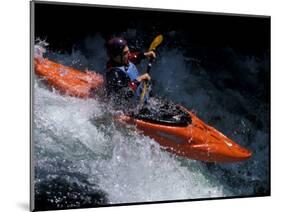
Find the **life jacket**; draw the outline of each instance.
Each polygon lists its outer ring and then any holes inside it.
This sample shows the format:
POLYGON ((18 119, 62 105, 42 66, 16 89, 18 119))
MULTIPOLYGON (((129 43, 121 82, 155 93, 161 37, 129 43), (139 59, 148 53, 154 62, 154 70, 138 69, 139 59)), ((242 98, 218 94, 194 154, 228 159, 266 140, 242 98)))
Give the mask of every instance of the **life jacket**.
MULTIPOLYGON (((141 96, 143 89, 143 83, 139 84, 137 87, 133 87, 136 85, 132 82, 137 79, 138 76, 140 76, 139 72, 135 65, 131 62, 129 60, 129 64, 125 66, 120 66, 114 67, 114 68, 119 70, 124 73, 129 77, 131 82, 128 86, 132 89, 134 93, 133 100, 135 104, 138 104, 140 101, 141 96)), ((148 102, 149 94, 151 90, 150 86, 149 86, 146 93, 144 97, 144 103, 148 102)))

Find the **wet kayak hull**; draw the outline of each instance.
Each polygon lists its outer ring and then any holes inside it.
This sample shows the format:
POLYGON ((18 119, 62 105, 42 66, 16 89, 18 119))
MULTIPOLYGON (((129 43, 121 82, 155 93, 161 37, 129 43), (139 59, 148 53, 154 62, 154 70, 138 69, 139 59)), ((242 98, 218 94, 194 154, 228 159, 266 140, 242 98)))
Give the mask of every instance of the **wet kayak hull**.
POLYGON ((136 119, 125 115, 117 117, 118 120, 125 123, 134 125, 146 135, 157 141, 164 149, 177 155, 191 159, 209 162, 227 163, 243 161, 251 157, 252 153, 248 150, 242 147, 224 135, 214 128, 206 124, 193 114, 183 107, 180 108, 190 115, 192 120, 191 124, 184 127, 178 126, 167 126, 136 119))

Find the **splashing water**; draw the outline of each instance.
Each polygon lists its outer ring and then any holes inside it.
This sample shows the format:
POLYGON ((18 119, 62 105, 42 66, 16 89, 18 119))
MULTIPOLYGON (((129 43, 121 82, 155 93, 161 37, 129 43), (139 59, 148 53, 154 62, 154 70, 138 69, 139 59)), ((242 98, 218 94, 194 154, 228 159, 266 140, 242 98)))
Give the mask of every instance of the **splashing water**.
MULTIPOLYGON (((248 185, 247 182, 262 181, 262 175, 267 173, 266 166, 268 161, 261 162, 237 164, 233 165, 221 165, 209 166, 201 162, 178 158, 165 151, 153 140, 139 133, 132 127, 122 127, 112 119, 106 105, 93 99, 84 100, 67 96, 63 96, 43 85, 40 79, 36 79, 34 86, 34 127, 33 132, 35 152, 35 187, 37 196, 41 198, 42 194, 46 195, 48 207, 61 208, 89 207, 96 205, 156 201, 220 197, 240 195, 250 195, 254 193, 253 185, 248 185), (256 167, 258 170, 249 170, 253 173, 245 174, 250 167, 256 167), (264 168, 259 166, 264 163, 264 168), (237 184, 240 179, 241 184, 237 184)), ((161 70, 162 75, 158 79, 158 86, 154 89, 176 101, 182 98, 182 93, 186 97, 182 102, 195 105, 200 112, 207 106, 213 109, 217 99, 211 98, 205 88, 214 90, 207 77, 192 75, 187 66, 182 62, 184 58, 176 51, 167 51, 167 57, 163 56, 154 72, 161 70), (174 69, 164 70, 168 65, 166 58, 173 58, 174 66, 177 70, 176 74, 172 73, 174 69), (170 80, 166 81, 165 90, 161 89, 161 78, 172 79, 178 83, 176 87, 170 80), (186 86, 187 76, 195 79, 186 86), (200 79, 201 87, 195 86, 200 79), (202 98, 204 103, 202 107, 202 98)), ((215 109, 216 115, 221 113, 228 117, 232 117, 231 123, 235 123, 239 119, 220 107, 215 109)), ((40 56, 46 53, 45 47, 47 43, 40 43, 34 52, 40 56)), ((256 151, 256 157, 264 158, 265 146, 262 151, 256 151)), ((261 131, 254 136, 267 138, 267 134, 261 131)), ((58 59, 68 61, 66 55, 60 55, 58 59)), ((75 57, 84 58, 81 53, 75 52, 75 57)), ((93 63, 102 66, 99 61, 90 61, 86 63, 93 63)), ((249 127, 251 123, 246 121, 242 122, 249 127)), ((212 115, 204 117, 211 119, 212 115)), ((258 148, 253 143, 253 149, 258 148)), ((52 53, 54 59, 56 54, 52 53)), ((220 95, 216 93, 215 97, 220 95)))
POLYGON ((36 39, 34 49, 34 54, 35 58, 43 58, 43 54, 47 53, 46 52, 46 48, 49 44, 44 40, 38 39, 36 39))
MULTIPOLYGON (((35 125, 34 134, 34 138, 36 157, 36 169, 39 174, 42 171, 59 174, 63 170, 68 170, 69 173, 77 173, 86 175, 89 183, 94 183, 98 189, 104 191, 107 195, 109 203, 116 203, 137 202, 200 198, 209 197, 220 197, 230 193, 217 183, 208 181, 202 172, 204 169, 199 162, 190 161, 187 166, 182 166, 181 162, 160 148, 157 143, 147 137, 141 135, 131 129, 118 129, 118 126, 110 120, 101 120, 108 118, 103 110, 103 106, 93 99, 87 100, 83 100, 65 96, 61 96, 57 94, 39 86, 38 80, 35 85, 34 106, 34 121, 35 125)), ((40 179, 37 179, 38 183, 40 184, 40 179)), ((64 176, 67 179, 71 176, 64 176)))

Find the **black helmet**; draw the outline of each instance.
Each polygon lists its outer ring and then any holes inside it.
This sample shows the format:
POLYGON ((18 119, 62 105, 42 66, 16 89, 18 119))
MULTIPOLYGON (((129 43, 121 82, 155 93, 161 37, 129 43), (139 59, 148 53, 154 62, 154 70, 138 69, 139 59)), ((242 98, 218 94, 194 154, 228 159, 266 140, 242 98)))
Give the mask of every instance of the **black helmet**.
POLYGON ((122 54, 123 50, 127 44, 127 41, 122 38, 119 37, 115 37, 111 39, 107 42, 106 46, 108 55, 111 57, 115 57, 122 54))

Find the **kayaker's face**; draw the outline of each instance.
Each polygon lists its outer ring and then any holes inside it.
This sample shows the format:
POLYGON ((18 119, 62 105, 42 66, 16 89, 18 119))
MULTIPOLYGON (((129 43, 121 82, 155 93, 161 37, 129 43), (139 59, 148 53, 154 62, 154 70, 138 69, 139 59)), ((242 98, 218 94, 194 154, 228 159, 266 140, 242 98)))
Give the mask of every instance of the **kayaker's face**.
POLYGON ((115 57, 115 61, 121 64, 128 64, 129 60, 129 54, 130 52, 128 46, 125 46, 123 50, 122 55, 117 55, 119 56, 115 57))

